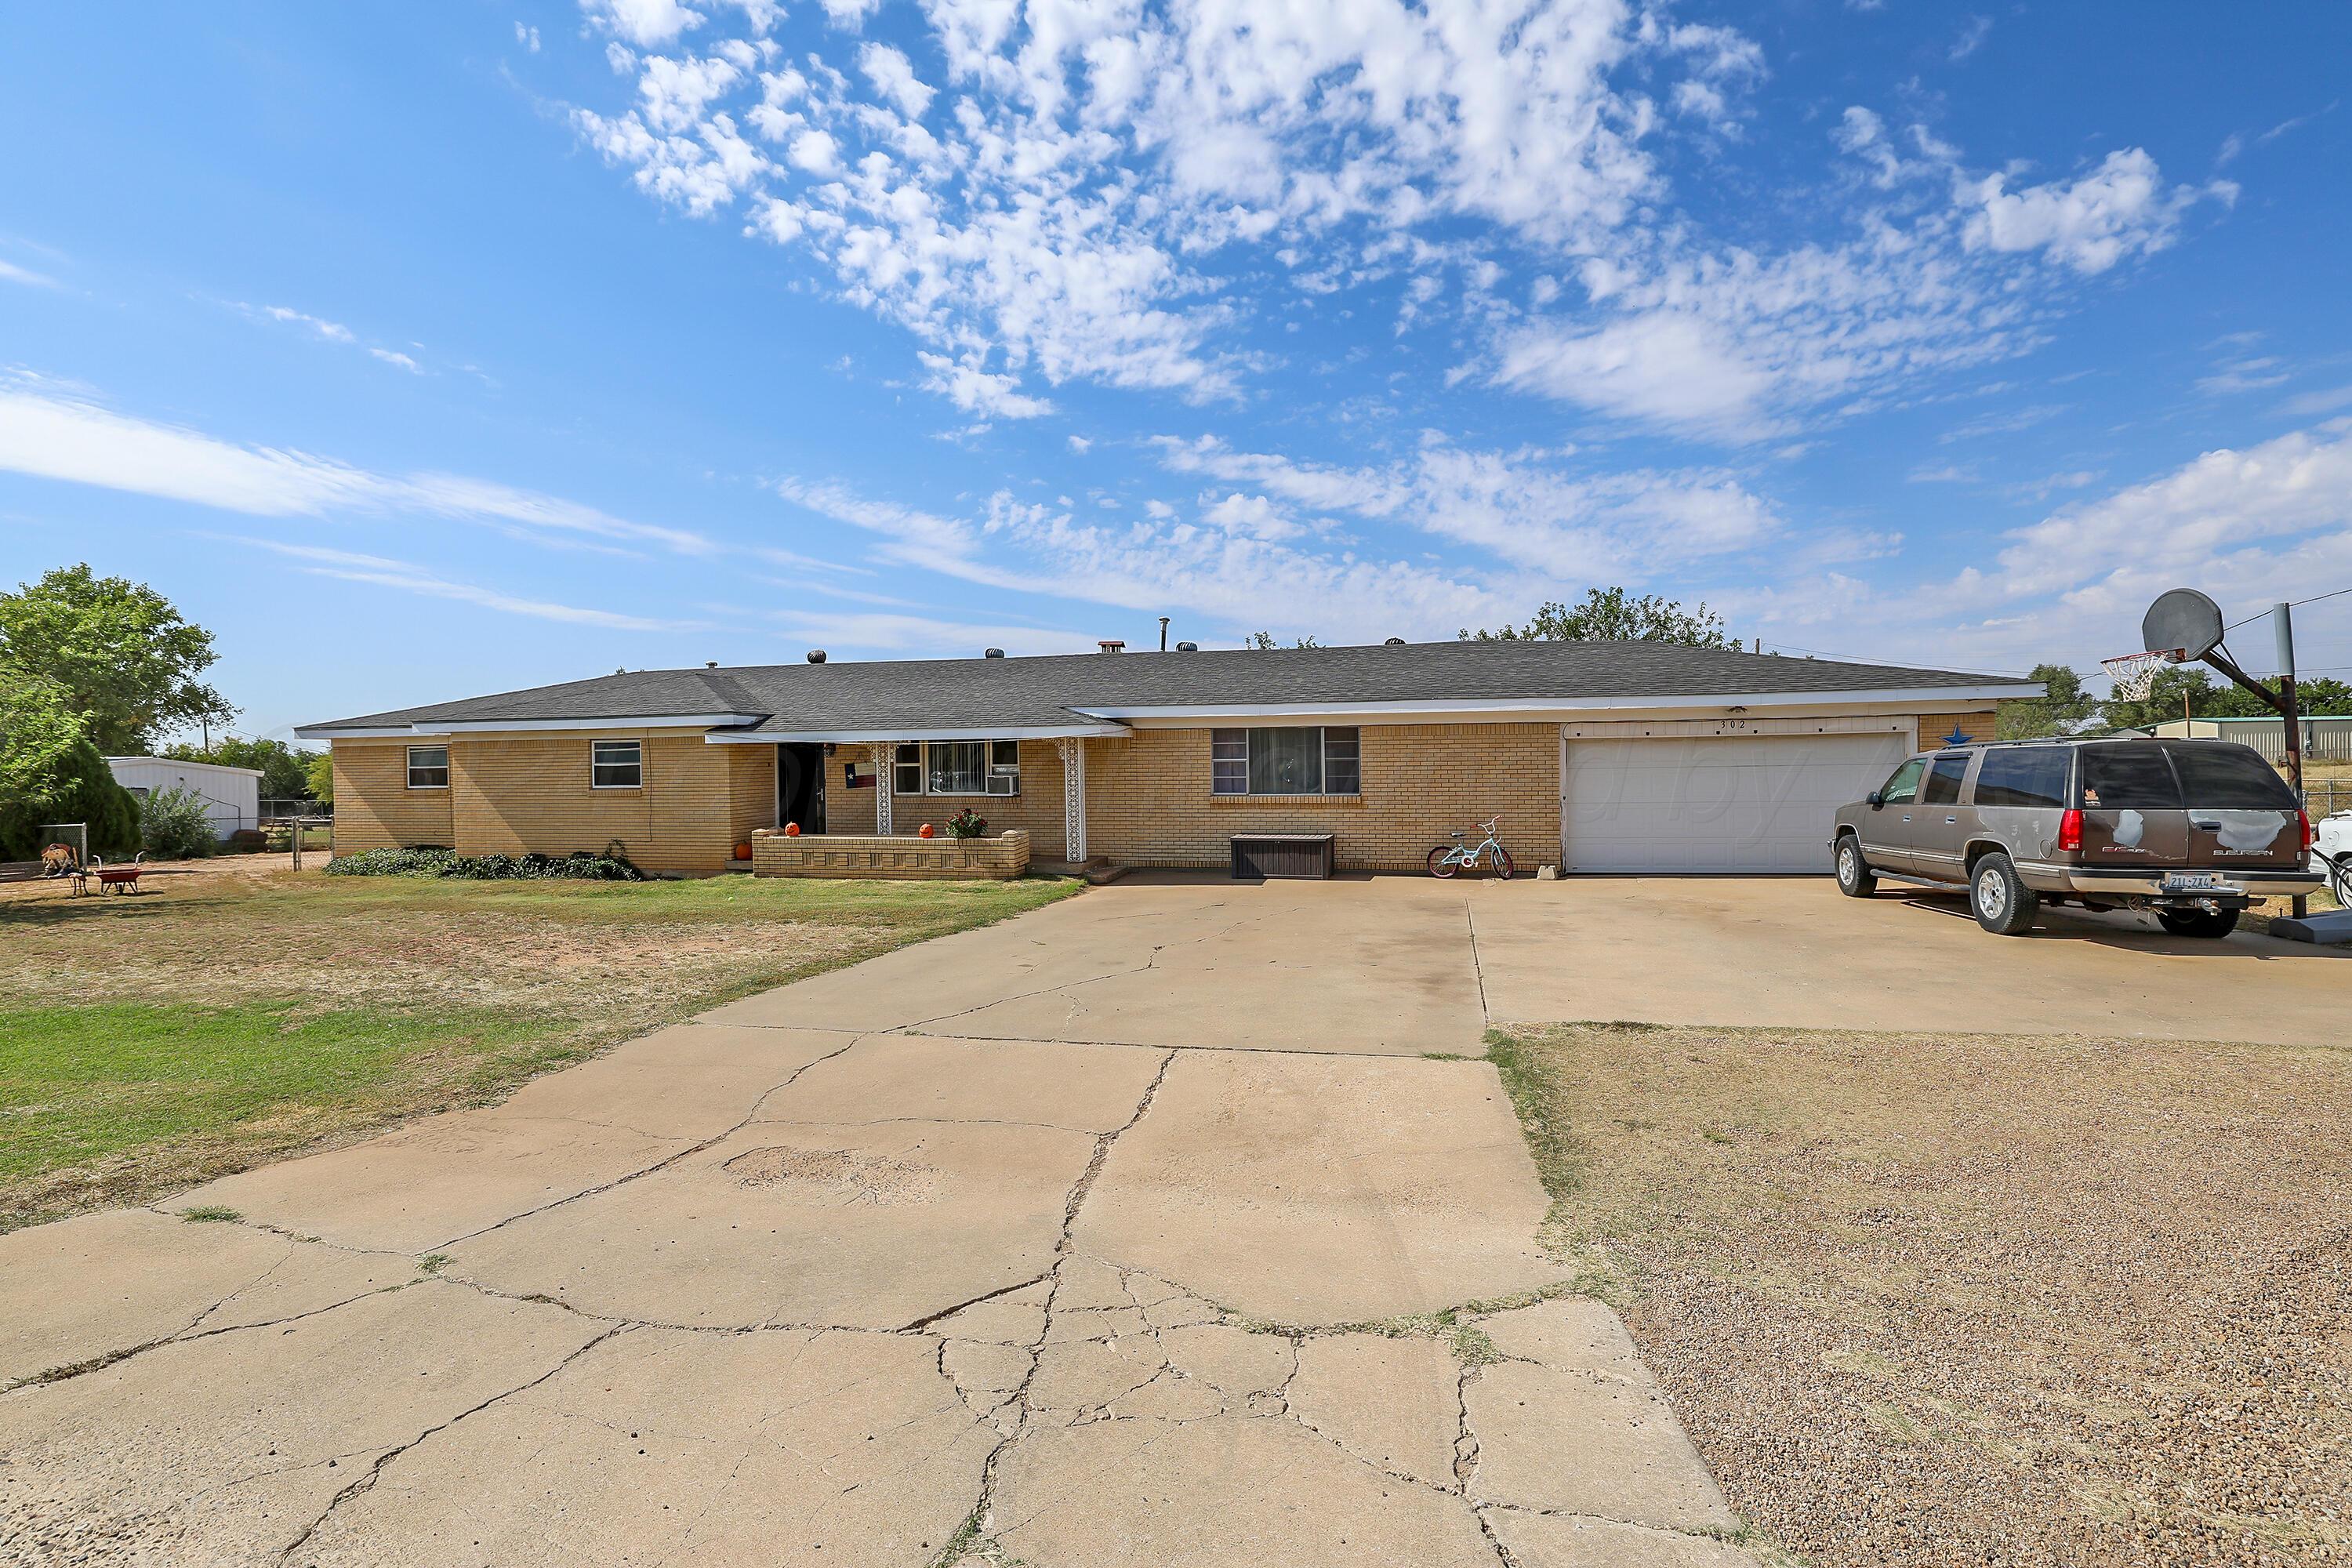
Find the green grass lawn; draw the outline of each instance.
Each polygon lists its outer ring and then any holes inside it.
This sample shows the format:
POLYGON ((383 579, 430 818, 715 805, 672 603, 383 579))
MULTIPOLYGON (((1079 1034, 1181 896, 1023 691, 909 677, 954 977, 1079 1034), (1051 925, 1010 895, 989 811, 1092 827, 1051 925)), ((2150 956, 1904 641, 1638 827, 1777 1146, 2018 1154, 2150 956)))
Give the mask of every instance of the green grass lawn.
POLYGON ((16 885, 0 898, 0 1231, 107 1203, 140 1200, 420 1111, 493 1102, 529 1078, 739 995, 1029 910, 1076 891, 1076 882, 890 883, 721 879, 659 883, 470 882, 256 872, 226 859, 167 879, 142 897, 68 900, 57 886, 16 885))

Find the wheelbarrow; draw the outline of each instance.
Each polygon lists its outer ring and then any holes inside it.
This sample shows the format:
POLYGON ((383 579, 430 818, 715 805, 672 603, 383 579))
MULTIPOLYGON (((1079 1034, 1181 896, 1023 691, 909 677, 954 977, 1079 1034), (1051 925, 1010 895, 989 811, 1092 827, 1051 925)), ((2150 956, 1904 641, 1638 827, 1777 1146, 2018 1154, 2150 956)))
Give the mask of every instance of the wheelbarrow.
POLYGON ((110 890, 125 894, 140 892, 143 856, 142 850, 129 864, 110 867, 101 861, 94 862, 89 869, 89 875, 98 880, 100 894, 110 890))

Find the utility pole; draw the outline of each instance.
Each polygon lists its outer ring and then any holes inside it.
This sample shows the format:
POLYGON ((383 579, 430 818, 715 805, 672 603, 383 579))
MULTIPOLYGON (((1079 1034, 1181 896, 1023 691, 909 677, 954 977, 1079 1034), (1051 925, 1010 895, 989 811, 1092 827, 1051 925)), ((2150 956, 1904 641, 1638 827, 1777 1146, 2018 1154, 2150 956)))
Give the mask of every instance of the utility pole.
MULTIPOLYGON (((2290 603, 2281 602, 2274 605, 2273 617, 2281 685, 2281 708, 2284 728, 2286 778, 2300 805, 2305 802, 2303 761, 2290 603)), ((2292 905, 2295 918, 2302 919, 2307 911, 2307 900, 2296 895, 2292 905)))

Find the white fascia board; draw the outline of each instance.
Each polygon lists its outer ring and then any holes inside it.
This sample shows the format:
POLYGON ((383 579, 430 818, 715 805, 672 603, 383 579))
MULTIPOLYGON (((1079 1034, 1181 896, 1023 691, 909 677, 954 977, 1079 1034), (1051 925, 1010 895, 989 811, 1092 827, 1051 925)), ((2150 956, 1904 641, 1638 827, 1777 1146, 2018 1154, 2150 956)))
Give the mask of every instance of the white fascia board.
POLYGON ((439 737, 446 734, 446 728, 419 728, 412 726, 362 728, 298 727, 292 731, 298 739, 330 741, 353 739, 365 739, 439 737))
POLYGON ((770 731, 709 733, 704 739, 709 743, 824 742, 841 745, 891 742, 1017 740, 1129 736, 1133 731, 1122 723, 844 731, 770 731))
POLYGON ((1437 722, 1471 721, 1496 718, 1535 720, 1599 712, 1684 710, 1719 711, 1732 707, 1796 709, 1868 705, 1912 710, 1929 709, 1951 702, 2016 699, 2042 695, 2040 683, 2017 683, 1930 689, 1686 695, 1668 694, 1602 698, 1500 700, 1433 700, 1363 703, 1226 705, 1076 710, 1090 717, 1128 721, 1142 726, 1231 719, 1314 718, 1339 717, 1437 722))
POLYGON ((375 738, 425 735, 430 736, 473 733, 600 731, 608 730, 698 728, 751 725, 762 721, 766 714, 709 713, 541 720, 498 720, 425 721, 412 725, 358 729, 326 727, 297 727, 293 732, 301 739, 375 738))

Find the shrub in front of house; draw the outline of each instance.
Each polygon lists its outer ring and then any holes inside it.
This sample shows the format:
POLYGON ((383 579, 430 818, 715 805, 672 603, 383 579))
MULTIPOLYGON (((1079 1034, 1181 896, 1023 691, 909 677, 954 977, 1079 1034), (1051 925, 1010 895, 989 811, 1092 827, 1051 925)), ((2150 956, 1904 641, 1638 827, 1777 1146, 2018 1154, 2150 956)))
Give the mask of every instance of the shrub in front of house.
POLYGON ((152 793, 139 813, 142 848, 151 858, 181 859, 210 856, 215 852, 219 842, 203 798, 190 791, 175 787, 152 793))
POLYGON ((947 821, 946 829, 950 837, 961 839, 976 839, 984 836, 988 826, 987 820, 980 816, 972 808, 967 807, 947 821))
POLYGON ((450 849, 433 847, 389 847, 334 857, 327 866, 328 874, 350 876, 384 875, 468 879, 572 879, 643 882, 648 878, 625 857, 609 847, 604 853, 580 851, 562 858, 534 853, 522 855, 459 856, 450 849))

